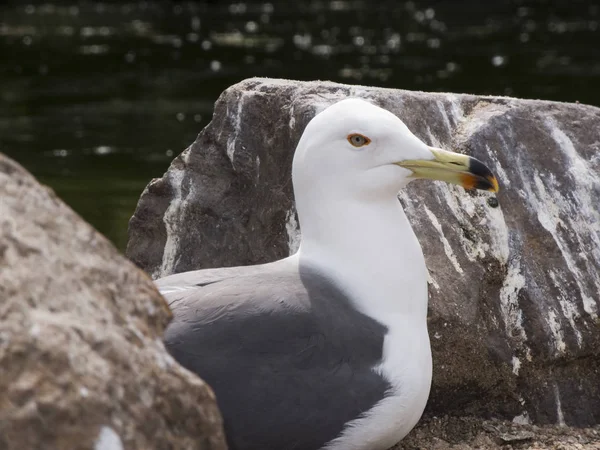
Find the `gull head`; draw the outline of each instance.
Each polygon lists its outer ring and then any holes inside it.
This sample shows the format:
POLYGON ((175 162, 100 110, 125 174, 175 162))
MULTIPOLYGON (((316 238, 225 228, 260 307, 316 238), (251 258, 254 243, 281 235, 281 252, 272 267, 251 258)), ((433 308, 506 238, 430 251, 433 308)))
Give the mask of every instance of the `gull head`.
POLYGON ((322 195, 332 195, 369 201, 392 198, 411 181, 417 179, 433 179, 463 186, 468 189, 480 189, 494 192, 498 191, 498 182, 492 173, 483 163, 472 157, 428 146, 413 134, 397 116, 364 100, 349 98, 333 104, 314 117, 306 127, 295 152, 292 171, 295 189, 299 188, 320 191, 322 195))

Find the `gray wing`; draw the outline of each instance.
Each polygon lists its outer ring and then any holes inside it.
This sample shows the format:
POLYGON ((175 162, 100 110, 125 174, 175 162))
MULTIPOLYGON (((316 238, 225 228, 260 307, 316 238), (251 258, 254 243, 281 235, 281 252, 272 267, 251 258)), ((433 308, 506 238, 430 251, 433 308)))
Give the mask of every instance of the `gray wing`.
POLYGON ((185 291, 191 288, 201 287, 225 279, 264 273, 279 267, 279 262, 258 265, 207 269, 192 271, 170 275, 154 281, 159 290, 167 300, 178 298, 181 291, 185 291))
POLYGON ((175 318, 165 333, 165 344, 172 355, 185 367, 201 376, 214 390, 224 418, 224 424, 230 450, 316 450, 339 435, 345 424, 367 411, 384 396, 389 387, 388 382, 372 370, 381 358, 386 328, 379 323, 353 309, 344 294, 325 278, 309 270, 293 273, 289 271, 259 270, 246 275, 223 277, 202 287, 173 294, 172 308, 175 318))

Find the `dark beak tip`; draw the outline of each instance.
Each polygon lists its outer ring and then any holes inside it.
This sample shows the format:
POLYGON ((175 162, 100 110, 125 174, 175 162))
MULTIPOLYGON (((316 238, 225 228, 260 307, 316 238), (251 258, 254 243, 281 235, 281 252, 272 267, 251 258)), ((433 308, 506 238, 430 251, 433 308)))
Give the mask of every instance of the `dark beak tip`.
POLYGON ((499 192, 499 186, 498 182, 496 178, 490 169, 482 162, 475 158, 471 157, 469 161, 469 171, 479 179, 479 183, 476 187, 477 189, 486 190, 492 192, 499 192))
POLYGON ((477 180, 474 187, 475 189, 480 190, 487 191, 495 193, 499 191, 499 187, 497 179, 492 175, 491 176, 481 177, 482 176, 477 177, 477 180))
POLYGON ((487 177, 488 182, 490 183, 490 188, 489 186, 488 191, 496 193, 499 192, 499 184, 495 176, 491 175, 492 176, 487 177))

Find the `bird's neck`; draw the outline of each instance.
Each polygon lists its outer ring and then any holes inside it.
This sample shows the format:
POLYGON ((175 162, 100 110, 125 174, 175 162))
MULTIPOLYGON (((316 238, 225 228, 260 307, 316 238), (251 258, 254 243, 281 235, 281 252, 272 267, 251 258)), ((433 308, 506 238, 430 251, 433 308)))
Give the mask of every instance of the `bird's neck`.
POLYGON ((302 238, 298 255, 300 263, 316 267, 340 285, 345 287, 358 309, 377 319, 398 315, 425 320, 427 312, 427 271, 420 245, 398 200, 394 196, 386 201, 365 202, 349 199, 332 202, 316 199, 310 205, 297 198, 297 205, 302 238))

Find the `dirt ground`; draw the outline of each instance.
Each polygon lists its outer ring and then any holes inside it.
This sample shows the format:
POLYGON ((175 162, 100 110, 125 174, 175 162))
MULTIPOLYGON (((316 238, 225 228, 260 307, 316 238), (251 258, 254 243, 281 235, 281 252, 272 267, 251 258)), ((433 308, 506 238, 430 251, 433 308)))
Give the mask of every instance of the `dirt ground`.
POLYGON ((441 417, 443 418, 424 419, 422 423, 416 428, 399 444, 393 450, 566 450, 600 450, 600 426, 584 429, 553 425, 549 426, 521 425, 499 420, 484 420, 476 418, 471 418, 441 417))

